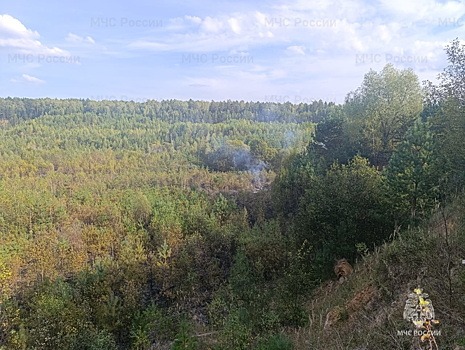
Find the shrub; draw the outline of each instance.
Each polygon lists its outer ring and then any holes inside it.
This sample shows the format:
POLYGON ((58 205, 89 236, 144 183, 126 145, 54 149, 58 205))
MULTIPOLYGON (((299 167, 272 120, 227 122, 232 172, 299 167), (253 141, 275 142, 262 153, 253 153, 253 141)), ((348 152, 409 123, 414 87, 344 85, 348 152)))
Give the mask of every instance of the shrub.
POLYGON ((288 338, 281 334, 277 334, 269 337, 260 341, 255 349, 258 350, 291 350, 294 348, 292 343, 288 338))

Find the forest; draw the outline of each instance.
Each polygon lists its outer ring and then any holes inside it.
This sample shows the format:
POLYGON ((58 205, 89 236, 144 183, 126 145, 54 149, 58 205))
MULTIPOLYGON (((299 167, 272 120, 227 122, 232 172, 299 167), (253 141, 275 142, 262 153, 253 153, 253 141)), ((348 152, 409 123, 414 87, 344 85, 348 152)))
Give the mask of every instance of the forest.
POLYGON ((266 102, 150 100, 146 102, 70 99, 0 97, 0 349, 82 349, 87 350, 212 349, 216 350, 369 349, 465 349, 465 266, 459 266, 465 257, 465 193, 465 48, 457 38, 446 47, 448 62, 437 83, 421 82, 413 71, 388 64, 380 72, 369 70, 356 90, 349 92, 343 104, 320 101, 299 104, 266 102), (426 338, 399 336, 395 333, 410 326, 401 316, 408 292, 423 287, 435 305, 441 336, 426 338), (334 263, 345 258, 356 270, 346 283, 335 282, 334 263), (329 310, 342 310, 328 332, 329 310))

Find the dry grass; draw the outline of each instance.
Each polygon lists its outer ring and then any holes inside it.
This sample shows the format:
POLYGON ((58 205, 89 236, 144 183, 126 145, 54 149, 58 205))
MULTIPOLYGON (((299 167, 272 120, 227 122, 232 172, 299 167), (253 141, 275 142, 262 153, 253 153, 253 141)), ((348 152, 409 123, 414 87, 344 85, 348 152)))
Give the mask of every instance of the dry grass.
POLYGON ((394 242, 385 244, 366 256, 354 266, 354 272, 345 283, 339 284, 335 281, 326 282, 316 289, 306 305, 309 321, 307 326, 300 329, 288 332, 294 343, 296 350, 312 349, 317 350, 333 350, 426 349, 425 345, 420 344, 417 337, 398 335, 398 331, 411 329, 411 325, 402 318, 403 310, 408 293, 420 285, 430 296, 436 311, 436 318, 440 320, 441 336, 437 337, 440 349, 458 349, 465 344, 465 266, 460 266, 461 260, 465 258, 464 199, 442 211, 436 212, 425 228, 401 232, 394 242), (330 313, 332 324, 324 328, 328 313, 330 313))

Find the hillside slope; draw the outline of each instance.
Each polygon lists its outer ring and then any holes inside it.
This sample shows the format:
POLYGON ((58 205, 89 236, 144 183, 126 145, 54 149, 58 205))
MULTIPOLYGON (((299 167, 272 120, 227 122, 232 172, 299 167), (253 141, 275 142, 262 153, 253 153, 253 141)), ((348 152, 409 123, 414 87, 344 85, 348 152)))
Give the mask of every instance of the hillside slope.
POLYGON ((448 207, 437 209, 428 223, 424 224, 421 228, 401 231, 392 243, 386 244, 365 256, 355 265, 354 272, 343 285, 335 281, 325 283, 317 289, 306 305, 309 316, 309 325, 296 331, 292 335, 296 349, 349 349, 353 350, 398 349, 436 349, 434 342, 431 346, 428 341, 421 342, 418 335, 413 335, 414 325, 403 319, 403 312, 408 295, 416 288, 421 288, 428 294, 434 308, 435 318, 441 322, 434 327, 438 349, 465 349, 465 265, 461 264, 465 256, 465 216, 463 212, 465 198, 463 196, 448 207))

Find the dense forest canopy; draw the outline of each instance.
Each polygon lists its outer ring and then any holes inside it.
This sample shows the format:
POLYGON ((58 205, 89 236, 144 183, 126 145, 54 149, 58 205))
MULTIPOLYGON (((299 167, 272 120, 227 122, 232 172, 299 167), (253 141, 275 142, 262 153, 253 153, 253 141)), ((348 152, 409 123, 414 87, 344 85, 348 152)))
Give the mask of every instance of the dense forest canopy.
MULTIPOLYGON (((294 345, 281 331, 308 326, 309 318, 304 303, 322 282, 332 277, 334 260, 344 258, 353 263, 396 237, 393 233, 415 229, 436 211, 462 195, 465 186, 464 87, 465 47, 456 39, 445 49, 450 61, 438 84, 421 86, 414 72, 387 65, 381 72, 368 71, 359 88, 348 94, 343 106, 321 101, 306 104, 248 102, 162 101, 150 100, 146 102, 0 98, 0 349, 292 349, 294 345)), ((396 286, 387 286, 382 279, 370 282, 391 298, 396 286)), ((448 345, 461 337, 451 333, 448 345)))
POLYGON ((260 122, 292 122, 296 123, 309 122, 317 122, 328 116, 337 106, 332 102, 325 102, 321 100, 310 103, 291 104, 289 103, 229 101, 219 102, 166 100, 162 101, 150 100, 143 102, 107 100, 100 101, 77 99, 68 99, 62 100, 46 98, 42 99, 12 98, 1 98, 0 118, 13 122, 17 122, 21 120, 32 119, 47 115, 66 115, 90 113, 99 116, 118 117, 122 115, 135 116, 172 122, 194 122, 219 123, 235 119, 248 120, 260 122))

